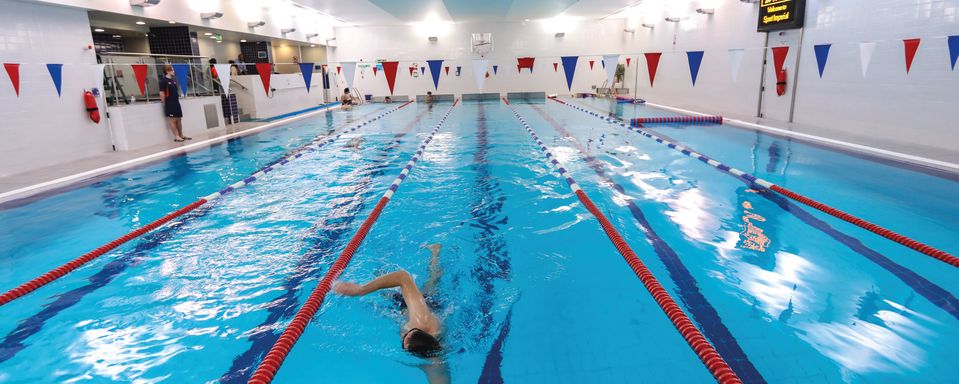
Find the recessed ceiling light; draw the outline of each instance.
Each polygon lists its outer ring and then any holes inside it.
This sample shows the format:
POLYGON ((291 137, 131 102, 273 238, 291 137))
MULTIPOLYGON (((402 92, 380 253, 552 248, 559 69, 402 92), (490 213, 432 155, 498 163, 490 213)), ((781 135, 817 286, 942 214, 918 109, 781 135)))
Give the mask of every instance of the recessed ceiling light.
POLYGON ((145 34, 146 37, 150 37, 149 36, 148 32, 147 34, 145 34))
POLYGON ((96 28, 95 27, 94 32, 105 32, 105 30, 101 28, 96 28))
POLYGON ((144 25, 147 23, 143 21, 138 21, 134 24, 140 25, 144 25))
POLYGON ((116 34, 111 36, 114 38, 120 38, 123 36, 116 34))
POLYGON ((172 21, 168 21, 169 24, 174 24, 177 22, 170 20, 172 21))
POLYGON ((216 43, 222 43, 222 41, 221 40, 217 40, 216 43))
POLYGON ((209 36, 209 38, 214 39, 218 38, 215 36, 209 36))
POLYGON ((210 32, 209 32, 205 32, 204 35, 206 36, 210 36, 214 34, 210 32))
POLYGON ((311 44, 310 47, 316 47, 316 45, 315 44, 311 44))
POLYGON ((279 45, 282 47, 286 47, 288 45, 284 44, 279 45))
POLYGON ((245 43, 248 41, 244 39, 241 39, 240 41, 241 43, 245 43))
POLYGON ((524 19, 525 22, 529 22, 531 20, 527 18, 528 19, 524 19))

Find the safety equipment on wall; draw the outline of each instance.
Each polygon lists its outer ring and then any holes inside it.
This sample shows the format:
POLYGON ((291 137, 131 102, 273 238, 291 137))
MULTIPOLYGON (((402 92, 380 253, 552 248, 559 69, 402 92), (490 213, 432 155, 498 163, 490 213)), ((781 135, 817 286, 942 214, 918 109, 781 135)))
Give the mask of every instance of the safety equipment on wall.
POLYGON ((98 124, 100 121, 100 115, 97 103, 93 93, 89 91, 85 91, 83 96, 86 109, 92 121, 98 124))
POLYGON ((776 86, 777 95, 782 96, 786 93, 787 76, 787 72, 786 68, 782 68, 777 74, 777 88, 776 86))

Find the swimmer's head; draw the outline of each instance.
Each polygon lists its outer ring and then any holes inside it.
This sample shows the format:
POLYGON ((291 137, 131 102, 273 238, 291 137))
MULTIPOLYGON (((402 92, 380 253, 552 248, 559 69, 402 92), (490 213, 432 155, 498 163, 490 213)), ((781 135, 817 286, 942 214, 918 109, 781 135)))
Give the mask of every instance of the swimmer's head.
POLYGON ((433 92, 429 91, 428 90, 427 95, 432 95, 432 93, 433 92))
POLYGON ((345 88, 344 91, 344 93, 350 93, 350 92, 349 88, 345 88))
POLYGON ((405 333, 402 340, 403 348, 412 354, 422 358, 427 358, 435 356, 440 353, 441 347, 438 340, 433 336, 417 328, 413 328, 405 333))

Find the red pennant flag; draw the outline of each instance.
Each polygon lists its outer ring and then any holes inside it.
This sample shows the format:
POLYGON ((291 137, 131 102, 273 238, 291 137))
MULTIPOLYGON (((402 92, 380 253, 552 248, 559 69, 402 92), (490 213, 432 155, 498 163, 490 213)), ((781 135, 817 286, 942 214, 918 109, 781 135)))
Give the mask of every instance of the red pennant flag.
POLYGON ((19 97, 19 88, 20 84, 19 71, 19 64, 11 63, 4 63, 4 67, 11 81, 17 95, 19 97))
POLYGON ((590 60, 589 63, 590 69, 593 70, 595 60, 594 62, 594 60, 590 60))
POLYGON ((448 77, 449 74, 450 66, 445 66, 445 72, 448 77))
POLYGON ((410 76, 412 77, 416 69, 415 67, 409 67, 408 70, 409 68, 410 76))
POLYGON ((378 68, 379 67, 374 66, 372 67, 373 75, 376 76, 378 68))
POLYGON ((653 85, 658 66, 662 53, 657 52, 655 53, 645 53, 645 58, 646 58, 649 76, 651 88, 653 85))
POLYGON ((339 75, 341 72, 341 67, 339 66, 336 67, 337 71, 337 75, 339 75))
POLYGON ((255 67, 260 77, 266 94, 269 95, 270 91, 270 86, 272 67, 272 63, 256 63, 255 67))
POLYGON ((393 94, 394 87, 399 63, 396 61, 391 62, 383 62, 382 64, 385 76, 386 76, 391 95, 393 94))
POLYGON ((554 72, 558 72, 558 63, 554 62, 553 65, 554 68, 554 72))
POLYGON ((781 72, 784 66, 785 60, 787 56, 789 50, 789 46, 783 46, 779 47, 773 47, 772 49, 774 57, 774 62, 776 73, 781 72))
POLYGON ((909 73, 914 58, 917 52, 920 42, 920 38, 916 38, 912 39, 903 39, 905 52, 906 70, 907 74, 909 73))
POLYGON ((626 57, 626 61, 627 67, 629 67, 631 62, 631 58, 630 57, 626 57))
POLYGON ((147 74, 147 68, 148 68, 146 64, 133 64, 132 67, 135 77, 138 86, 141 92, 141 96, 145 96, 145 85, 147 74))
POLYGON ((528 68, 532 74, 535 57, 523 57, 517 59, 518 63, 517 68, 518 66, 518 73, 521 69, 525 68, 528 68))

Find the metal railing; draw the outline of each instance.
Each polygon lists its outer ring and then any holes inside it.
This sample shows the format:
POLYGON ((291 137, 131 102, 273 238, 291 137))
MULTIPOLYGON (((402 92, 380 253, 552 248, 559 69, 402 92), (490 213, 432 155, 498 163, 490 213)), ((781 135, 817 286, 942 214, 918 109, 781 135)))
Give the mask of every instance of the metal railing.
POLYGON ((99 54, 101 62, 104 66, 104 77, 103 88, 105 99, 109 105, 130 104, 140 102, 159 102, 159 81, 162 75, 163 66, 167 64, 187 64, 189 69, 187 84, 180 84, 182 94, 184 86, 186 90, 186 97, 214 96, 220 94, 222 89, 219 84, 215 82, 207 56, 192 56, 110 52, 99 54), (132 67, 136 64, 146 65, 147 71, 144 90, 142 94, 132 67))

